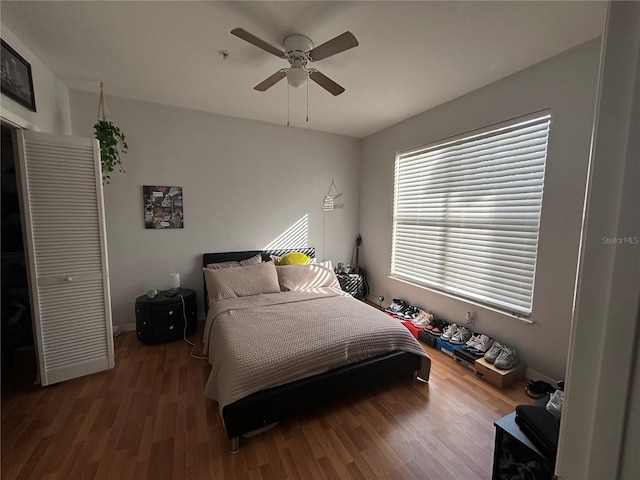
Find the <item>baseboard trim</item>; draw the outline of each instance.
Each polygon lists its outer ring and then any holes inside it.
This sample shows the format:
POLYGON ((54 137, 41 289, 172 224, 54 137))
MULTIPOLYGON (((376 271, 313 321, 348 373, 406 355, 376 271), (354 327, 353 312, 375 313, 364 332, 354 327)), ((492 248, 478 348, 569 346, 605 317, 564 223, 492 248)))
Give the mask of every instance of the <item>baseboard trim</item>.
POLYGON ((136 326, 135 323, 124 323, 126 324, 121 324, 113 325, 113 336, 115 337, 125 332, 131 332, 136 330, 136 326))
POLYGON ((557 387, 558 380, 552 378, 537 371, 530 368, 527 368, 525 375, 526 378, 530 380, 536 381, 540 380, 548 383, 554 387, 557 387))

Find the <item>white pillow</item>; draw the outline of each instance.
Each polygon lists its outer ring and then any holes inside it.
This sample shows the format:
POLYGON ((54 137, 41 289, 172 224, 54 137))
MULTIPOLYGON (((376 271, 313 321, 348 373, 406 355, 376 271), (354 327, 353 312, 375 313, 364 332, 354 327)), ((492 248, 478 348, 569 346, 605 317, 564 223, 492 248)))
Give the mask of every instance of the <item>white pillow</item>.
POLYGON ((300 265, 296 265, 276 266, 278 280, 282 291, 305 290, 322 287, 333 287, 340 288, 339 282, 332 267, 331 260, 314 264, 300 265))
POLYGON ((258 264, 246 266, 241 268, 227 268, 217 269, 203 268, 208 295, 210 300, 215 300, 252 295, 281 292, 276 268, 273 262, 264 262, 258 264))
POLYGON ((213 269, 219 269, 235 267, 242 266, 254 265, 255 264, 262 263, 262 257, 260 253, 254 256, 244 260, 238 261, 230 261, 222 262, 207 264, 206 268, 213 269))

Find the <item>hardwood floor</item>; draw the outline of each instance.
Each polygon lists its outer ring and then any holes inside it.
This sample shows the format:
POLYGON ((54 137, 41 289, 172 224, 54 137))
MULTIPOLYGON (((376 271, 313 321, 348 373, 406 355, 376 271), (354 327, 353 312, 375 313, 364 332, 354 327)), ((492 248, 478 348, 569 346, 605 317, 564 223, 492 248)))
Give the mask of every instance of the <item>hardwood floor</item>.
POLYGON ((214 402, 202 396, 210 365, 205 361, 189 357, 191 346, 181 341, 152 346, 141 345, 132 332, 115 337, 116 367, 112 370, 43 388, 31 386, 26 382, 10 382, 10 377, 3 378, 1 423, 2 479, 367 479, 490 479, 493 452, 494 421, 511 412, 517 404, 531 402, 524 392, 525 380, 502 391, 491 386, 441 352, 424 346, 433 361, 429 385, 406 379, 352 396, 284 421, 267 432, 241 440, 239 453, 232 454, 214 402))

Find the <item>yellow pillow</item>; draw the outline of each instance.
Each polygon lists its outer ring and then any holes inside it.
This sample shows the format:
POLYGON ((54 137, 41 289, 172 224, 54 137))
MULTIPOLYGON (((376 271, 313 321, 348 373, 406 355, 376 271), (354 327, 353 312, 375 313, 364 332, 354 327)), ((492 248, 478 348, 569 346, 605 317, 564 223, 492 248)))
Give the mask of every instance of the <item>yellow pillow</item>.
POLYGON ((310 258, 306 255, 300 252, 293 251, 281 257, 278 263, 278 265, 282 266, 287 265, 305 265, 309 263, 310 258))

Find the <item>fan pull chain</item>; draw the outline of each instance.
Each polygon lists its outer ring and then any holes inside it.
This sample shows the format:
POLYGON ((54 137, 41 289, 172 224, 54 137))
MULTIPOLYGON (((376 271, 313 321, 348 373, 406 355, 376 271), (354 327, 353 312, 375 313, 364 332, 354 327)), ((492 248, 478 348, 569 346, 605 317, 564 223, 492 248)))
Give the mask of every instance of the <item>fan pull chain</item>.
POLYGON ((308 96, 309 90, 309 80, 308 75, 307 73, 306 92, 306 121, 308 124, 309 120, 309 94, 308 96))
POLYGON ((290 125, 289 118, 290 118, 289 99, 289 93, 290 87, 288 83, 287 84, 287 124, 286 124, 288 128, 290 125))

